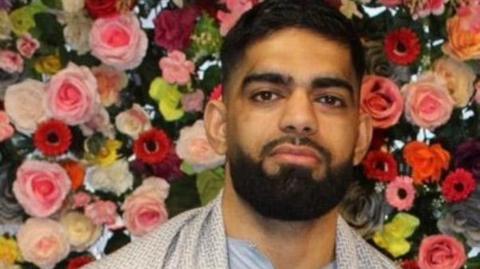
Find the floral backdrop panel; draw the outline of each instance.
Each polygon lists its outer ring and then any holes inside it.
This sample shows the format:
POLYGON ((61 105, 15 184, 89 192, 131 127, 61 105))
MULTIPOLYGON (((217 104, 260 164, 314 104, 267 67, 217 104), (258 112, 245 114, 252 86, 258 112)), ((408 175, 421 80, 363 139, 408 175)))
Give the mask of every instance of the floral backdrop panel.
MULTIPOLYGON (((254 0, 0 0, 0 268, 77 268, 111 253, 131 241, 140 238, 181 212, 206 204, 216 196, 223 186, 225 157, 215 153, 207 141, 202 119, 205 102, 222 99, 220 48, 224 37, 242 14, 261 1, 254 0)), ((374 137, 369 153, 355 171, 356 181, 342 204, 342 215, 370 243, 404 268, 480 268, 480 59, 480 0, 327 0, 353 22, 359 31, 366 52, 367 72, 361 87, 361 109, 374 120, 374 137)))

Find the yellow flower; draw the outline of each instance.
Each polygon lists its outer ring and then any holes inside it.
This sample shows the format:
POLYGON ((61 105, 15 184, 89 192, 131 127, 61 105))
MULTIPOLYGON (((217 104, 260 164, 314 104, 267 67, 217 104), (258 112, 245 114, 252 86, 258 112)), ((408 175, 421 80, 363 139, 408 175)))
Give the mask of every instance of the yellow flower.
POLYGON ((377 231, 374 235, 373 240, 375 244, 389 252, 392 256, 397 257, 401 256, 409 252, 411 245, 406 239, 412 235, 420 223, 419 219, 412 215, 405 213, 397 213, 391 222, 385 225, 382 231, 377 231))
POLYGON ((17 261, 22 261, 22 259, 20 251, 15 240, 12 239, 8 239, 4 237, 0 237, 0 264, 12 265, 17 261))
POLYGON ((45 10, 45 8, 39 1, 33 4, 16 9, 10 13, 10 20, 12 27, 13 32, 17 35, 21 36, 28 32, 28 31, 36 26, 34 18, 35 14, 36 14, 45 10))
POLYGON ((11 38, 10 35, 12 29, 12 25, 11 25, 8 13, 4 10, 0 10, 0 40, 6 40, 11 38))
POLYGON ((60 59, 58 55, 49 55, 40 58, 36 61, 34 67, 37 72, 49 75, 53 75, 59 71, 62 68, 62 64, 60 59))
POLYGON ((105 143, 98 151, 96 154, 88 153, 87 152, 86 159, 95 164, 102 166, 108 166, 112 164, 119 158, 118 149, 120 149, 122 145, 121 141, 112 139, 108 139, 105 143))
POLYGON ((149 95, 155 100, 159 102, 159 110, 162 115, 166 121, 173 121, 177 120, 183 116, 184 112, 181 105, 182 94, 178 89, 177 85, 170 84, 163 79, 159 77, 152 81, 150 86, 149 95))

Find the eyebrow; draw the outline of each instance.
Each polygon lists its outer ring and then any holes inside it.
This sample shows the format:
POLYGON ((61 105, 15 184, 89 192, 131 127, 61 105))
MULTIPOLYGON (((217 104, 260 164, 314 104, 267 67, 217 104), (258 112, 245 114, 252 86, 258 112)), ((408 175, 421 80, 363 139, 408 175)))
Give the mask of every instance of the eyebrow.
MULTIPOLYGON (((244 90, 248 85, 252 83, 259 82, 269 83, 281 86, 289 86, 293 84, 295 80, 291 76, 273 72, 266 72, 264 73, 254 73, 247 76, 243 79, 242 84, 242 90, 244 90)), ((318 77, 314 79, 311 83, 311 87, 314 89, 331 88, 329 87, 343 88, 353 95, 354 91, 353 86, 347 81, 343 79, 332 76, 326 76, 324 77, 318 77)))
POLYGON ((250 84, 256 82, 265 82, 283 86, 287 86, 293 84, 293 79, 291 76, 287 76, 277 73, 269 72, 265 72, 267 73, 254 73, 247 76, 243 79, 242 84, 242 89, 244 89, 250 84))
POLYGON ((343 88, 350 92, 351 94, 355 93, 352 85, 347 81, 343 79, 332 77, 318 77, 320 78, 315 78, 312 82, 312 88, 318 88, 316 89, 323 88, 327 88, 334 87, 343 88))

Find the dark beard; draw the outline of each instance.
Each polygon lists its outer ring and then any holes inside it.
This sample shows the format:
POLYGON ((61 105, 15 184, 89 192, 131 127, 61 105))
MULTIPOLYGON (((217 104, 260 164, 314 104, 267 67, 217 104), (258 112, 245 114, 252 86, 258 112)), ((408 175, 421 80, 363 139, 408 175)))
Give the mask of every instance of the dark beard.
MULTIPOLYGON (((300 139, 300 144, 310 146, 322 155, 326 168, 325 177, 318 180, 314 179, 310 168, 297 165, 282 165, 278 173, 270 175, 263 170, 261 162, 256 162, 251 158, 236 145, 230 144, 227 156, 230 167, 230 173, 234 188, 238 195, 264 217, 287 221, 300 221, 311 220, 323 216, 339 204, 345 195, 352 180, 353 163, 351 159, 336 167, 331 167, 331 154, 327 150, 307 139, 300 139)), ((263 147, 261 156, 266 156, 275 146, 289 141, 293 144, 295 138, 287 137, 270 142, 263 147)))

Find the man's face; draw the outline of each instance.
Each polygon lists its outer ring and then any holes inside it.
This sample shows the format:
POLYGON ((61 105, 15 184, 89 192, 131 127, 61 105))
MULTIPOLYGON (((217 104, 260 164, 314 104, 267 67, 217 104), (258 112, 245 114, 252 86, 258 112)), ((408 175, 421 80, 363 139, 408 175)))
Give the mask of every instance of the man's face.
POLYGON ((358 105, 358 84, 348 48, 306 30, 291 28, 279 31, 249 47, 244 58, 237 66, 226 88, 227 93, 225 118, 226 134, 227 173, 237 194, 261 214, 267 217, 286 220, 304 220, 316 218, 328 212, 338 204, 343 197, 351 179, 351 167, 360 161, 369 142, 369 125, 359 118, 358 105))

